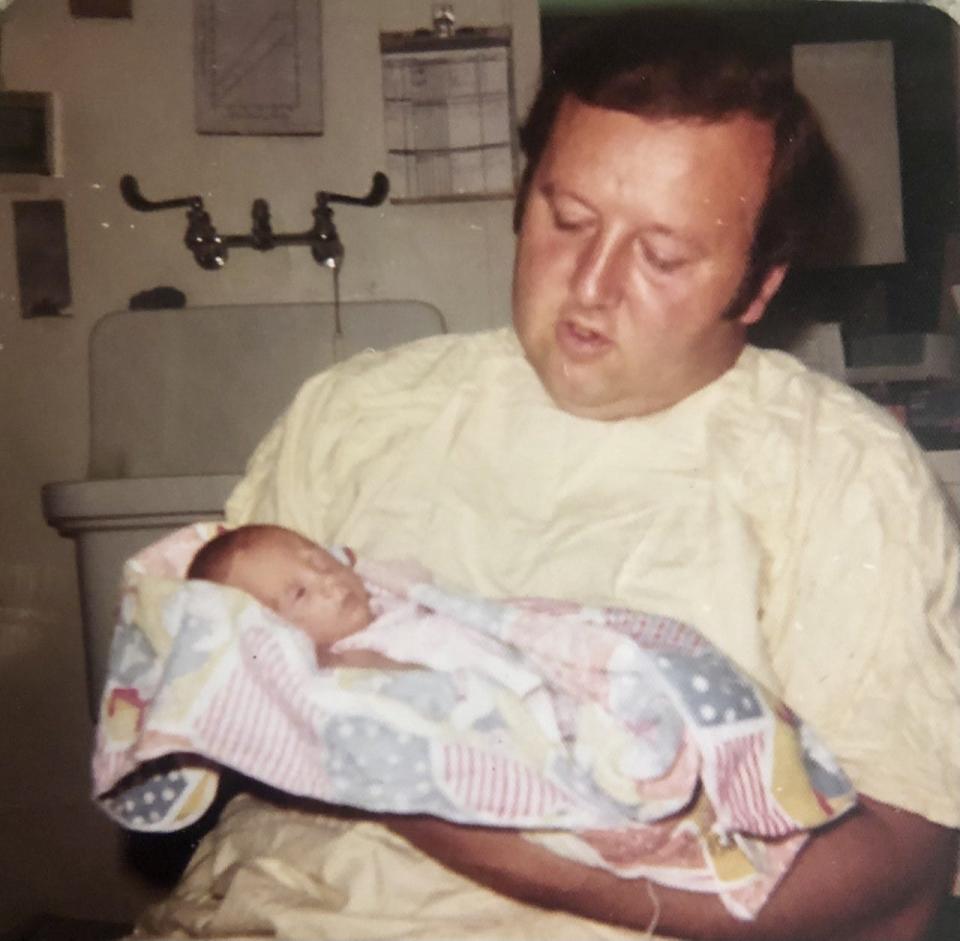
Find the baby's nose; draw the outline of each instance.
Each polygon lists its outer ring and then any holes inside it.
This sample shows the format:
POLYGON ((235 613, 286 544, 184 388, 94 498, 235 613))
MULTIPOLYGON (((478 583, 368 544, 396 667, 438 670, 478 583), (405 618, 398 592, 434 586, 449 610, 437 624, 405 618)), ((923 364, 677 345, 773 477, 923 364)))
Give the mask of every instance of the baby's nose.
POLYGON ((347 593, 348 589, 344 579, 340 578, 338 573, 328 572, 319 574, 319 583, 323 591, 331 595, 342 596, 347 593))

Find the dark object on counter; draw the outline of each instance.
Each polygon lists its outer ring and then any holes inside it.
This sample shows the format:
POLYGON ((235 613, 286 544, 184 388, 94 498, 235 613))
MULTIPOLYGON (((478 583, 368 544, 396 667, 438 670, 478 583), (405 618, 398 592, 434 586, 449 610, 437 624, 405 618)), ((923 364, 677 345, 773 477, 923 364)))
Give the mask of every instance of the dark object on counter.
POLYGON ((146 310, 181 309, 186 306, 186 295, 177 288, 169 286, 159 286, 136 293, 129 299, 128 310, 146 310))
POLYGON ((857 388, 875 402, 883 406, 908 428, 922 448, 930 451, 960 449, 960 382, 952 380, 929 380, 924 381, 857 384, 857 388))

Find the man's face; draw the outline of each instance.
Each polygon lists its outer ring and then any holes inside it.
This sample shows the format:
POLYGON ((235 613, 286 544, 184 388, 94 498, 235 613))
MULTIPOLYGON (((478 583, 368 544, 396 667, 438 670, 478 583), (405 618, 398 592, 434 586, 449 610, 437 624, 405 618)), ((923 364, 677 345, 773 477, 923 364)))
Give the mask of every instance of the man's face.
POLYGON ((366 589, 358 575, 317 545, 293 532, 270 532, 256 546, 239 552, 231 563, 228 583, 245 590, 291 623, 301 628, 319 645, 326 646, 367 626, 372 619, 366 589))
POLYGON ((734 364, 745 342, 745 326, 757 320, 783 277, 783 268, 770 271, 755 301, 735 318, 723 316, 745 273, 757 216, 764 200, 773 150, 771 126, 743 115, 720 123, 650 119, 591 106, 569 97, 562 104, 552 135, 531 184, 519 236, 513 288, 514 325, 528 358, 558 406, 580 417, 608 420, 643 415, 668 407, 715 379, 734 364))

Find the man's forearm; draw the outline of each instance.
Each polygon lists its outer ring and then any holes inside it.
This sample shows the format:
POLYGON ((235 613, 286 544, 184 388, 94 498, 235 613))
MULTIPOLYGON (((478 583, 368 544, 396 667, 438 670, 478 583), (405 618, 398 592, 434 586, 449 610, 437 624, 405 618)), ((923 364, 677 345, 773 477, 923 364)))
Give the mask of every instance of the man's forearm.
POLYGON ((806 940, 839 938, 849 941, 911 941, 921 937, 943 894, 956 856, 956 835, 921 818, 866 799, 855 814, 812 839, 754 922, 734 920, 716 897, 655 886, 649 892, 641 880, 624 880, 605 872, 562 859, 513 832, 464 827, 428 818, 401 818, 392 824, 396 831, 442 863, 488 887, 525 902, 643 931, 655 921, 659 931, 692 939, 801 939, 806 940))

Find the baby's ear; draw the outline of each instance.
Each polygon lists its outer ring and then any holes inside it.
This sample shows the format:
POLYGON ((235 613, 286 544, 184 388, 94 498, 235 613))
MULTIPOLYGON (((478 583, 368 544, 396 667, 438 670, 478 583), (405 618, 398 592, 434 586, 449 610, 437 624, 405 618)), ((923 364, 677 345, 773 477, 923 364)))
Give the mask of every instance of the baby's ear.
POLYGON ((343 564, 352 568, 356 566, 357 557, 352 549, 346 546, 330 546, 325 548, 333 557, 343 564))

